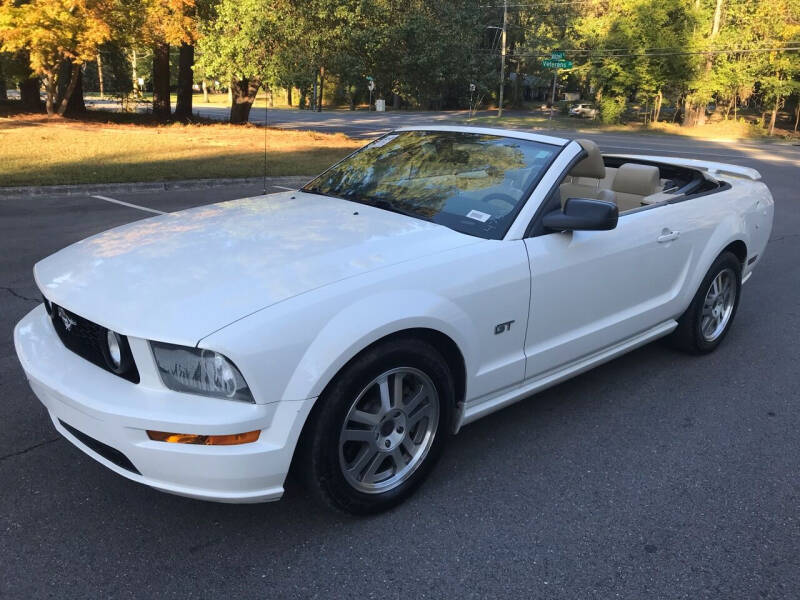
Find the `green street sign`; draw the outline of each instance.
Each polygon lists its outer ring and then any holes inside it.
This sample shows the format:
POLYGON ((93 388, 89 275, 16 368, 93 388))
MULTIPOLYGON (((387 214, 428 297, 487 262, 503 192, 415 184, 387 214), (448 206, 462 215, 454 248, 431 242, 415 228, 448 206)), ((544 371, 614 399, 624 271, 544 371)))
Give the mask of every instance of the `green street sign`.
POLYGON ((573 62, 568 60, 561 60, 545 59, 542 61, 542 65, 547 68, 554 69, 571 69, 573 66, 573 62))
POLYGON ((563 51, 552 51, 551 53, 551 57, 549 57, 553 60, 562 60, 566 57, 563 51))

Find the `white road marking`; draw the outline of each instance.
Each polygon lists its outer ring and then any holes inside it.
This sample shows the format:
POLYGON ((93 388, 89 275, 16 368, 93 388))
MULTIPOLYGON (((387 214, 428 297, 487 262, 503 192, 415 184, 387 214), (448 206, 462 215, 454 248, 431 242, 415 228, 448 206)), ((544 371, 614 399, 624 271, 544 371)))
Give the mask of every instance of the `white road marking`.
POLYGON ((297 191, 297 188, 286 187, 282 186, 273 185, 271 187, 283 190, 290 191, 297 191))
POLYGON ((100 195, 92 195, 91 197, 105 201, 140 210, 157 214, 167 214, 166 212, 130 203, 122 201, 108 197, 100 195))

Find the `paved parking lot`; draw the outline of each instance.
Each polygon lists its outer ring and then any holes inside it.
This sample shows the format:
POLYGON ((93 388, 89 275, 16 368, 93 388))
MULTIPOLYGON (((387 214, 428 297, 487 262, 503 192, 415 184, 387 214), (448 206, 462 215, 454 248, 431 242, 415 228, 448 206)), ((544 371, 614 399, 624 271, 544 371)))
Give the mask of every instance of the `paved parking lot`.
MULTIPOLYGON (((735 325, 721 348, 709 357, 687 357, 657 342, 466 427, 455 439, 430 481, 407 503, 387 514, 359 520, 320 510, 292 480, 281 503, 246 506, 212 504, 161 494, 111 473, 58 436, 27 385, 13 351, 11 328, 38 300, 30 269, 37 260, 72 242, 122 223, 153 216, 151 212, 86 195, 0 199, 0 598, 257 597, 451 598, 455 597, 596 598, 800 598, 800 370, 800 252, 800 153, 797 148, 703 143, 668 138, 596 135, 603 149, 710 158, 759 168, 776 196, 775 228, 767 254, 746 287, 735 325)), ((172 211, 195 205, 260 193, 258 186, 106 195, 113 199, 157 211, 172 211)))

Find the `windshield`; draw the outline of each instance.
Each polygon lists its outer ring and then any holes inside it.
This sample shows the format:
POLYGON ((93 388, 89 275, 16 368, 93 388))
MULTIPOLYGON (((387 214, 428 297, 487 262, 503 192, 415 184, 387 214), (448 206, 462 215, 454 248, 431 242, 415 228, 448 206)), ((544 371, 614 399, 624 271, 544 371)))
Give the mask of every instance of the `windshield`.
POLYGON ((411 131, 389 134, 375 141, 332 167, 304 187, 303 191, 332 196, 397 212, 440 224, 461 232, 489 239, 501 239, 536 184, 560 150, 560 146, 521 139, 467 132, 411 131))

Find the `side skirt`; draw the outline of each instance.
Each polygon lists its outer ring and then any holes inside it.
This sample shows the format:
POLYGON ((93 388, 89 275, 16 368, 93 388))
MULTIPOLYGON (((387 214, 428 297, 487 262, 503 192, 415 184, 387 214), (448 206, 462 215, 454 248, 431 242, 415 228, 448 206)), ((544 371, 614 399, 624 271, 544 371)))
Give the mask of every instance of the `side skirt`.
POLYGON ((529 396, 577 375, 670 333, 677 327, 677 321, 669 320, 623 341, 572 362, 565 366, 543 374, 533 379, 525 381, 511 389, 467 407, 458 426, 457 431, 461 427, 529 396))

